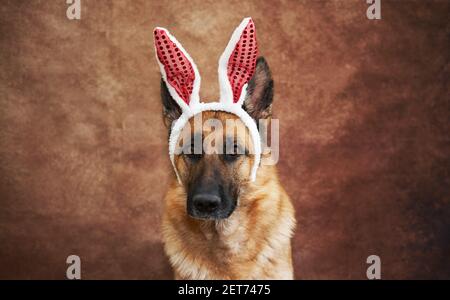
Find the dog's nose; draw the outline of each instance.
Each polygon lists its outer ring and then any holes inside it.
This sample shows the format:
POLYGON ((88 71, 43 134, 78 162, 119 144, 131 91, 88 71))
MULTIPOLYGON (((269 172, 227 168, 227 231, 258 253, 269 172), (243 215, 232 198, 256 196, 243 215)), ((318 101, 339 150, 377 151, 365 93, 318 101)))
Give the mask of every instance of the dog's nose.
POLYGON ((220 204, 221 200, 219 196, 210 194, 198 194, 200 195, 195 195, 193 198, 193 202, 194 206, 199 212, 204 213, 211 213, 217 210, 220 204))

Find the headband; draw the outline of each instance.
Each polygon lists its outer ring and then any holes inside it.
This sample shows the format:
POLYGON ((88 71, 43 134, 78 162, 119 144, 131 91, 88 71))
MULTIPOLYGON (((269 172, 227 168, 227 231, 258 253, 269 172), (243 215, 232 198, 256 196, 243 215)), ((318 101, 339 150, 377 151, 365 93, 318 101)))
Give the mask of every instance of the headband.
POLYGON ((258 52, 255 27, 252 18, 245 18, 235 30, 228 44, 220 58, 218 70, 220 89, 220 98, 218 102, 205 103, 199 101, 199 93, 201 78, 193 60, 178 41, 166 29, 158 27, 154 29, 154 40, 157 59, 163 79, 171 96, 179 106, 182 112, 181 116, 173 122, 169 140, 169 153, 171 161, 179 182, 181 182, 174 160, 176 146, 180 133, 190 118, 199 113, 206 111, 221 111, 233 114, 240 118, 249 131, 254 145, 254 161, 249 179, 254 182, 261 158, 261 140, 256 121, 244 110, 242 106, 247 94, 247 86, 255 71, 258 52))

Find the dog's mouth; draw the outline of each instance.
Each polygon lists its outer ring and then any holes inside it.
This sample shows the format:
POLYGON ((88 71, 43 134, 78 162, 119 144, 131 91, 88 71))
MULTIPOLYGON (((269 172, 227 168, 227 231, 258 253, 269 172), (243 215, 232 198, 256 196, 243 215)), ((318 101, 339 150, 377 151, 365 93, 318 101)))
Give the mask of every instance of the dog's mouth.
POLYGON ((226 219, 231 216, 235 209, 237 201, 232 200, 221 197, 217 195, 207 194, 197 194, 192 197, 188 197, 187 202, 187 212, 189 216, 196 219, 207 220, 221 220, 226 219))

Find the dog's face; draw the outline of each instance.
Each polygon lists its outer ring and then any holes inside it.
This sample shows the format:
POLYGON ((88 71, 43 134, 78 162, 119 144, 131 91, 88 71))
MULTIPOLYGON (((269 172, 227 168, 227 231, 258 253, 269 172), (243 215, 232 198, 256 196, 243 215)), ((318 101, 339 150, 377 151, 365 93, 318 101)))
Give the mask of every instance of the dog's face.
MULTIPOLYGON (((254 160, 253 143, 247 128, 237 116, 224 112, 205 111, 190 119, 181 132, 178 143, 178 150, 175 156, 175 164, 187 196, 186 202, 187 212, 192 218, 217 220, 228 218, 239 204, 239 199, 250 183, 250 175, 254 160)), ((248 95, 244 102, 244 109, 256 120, 270 118, 273 89, 273 83, 268 66, 264 59, 258 59, 255 73, 249 83, 248 90, 248 95)), ((180 116, 181 112, 175 102, 170 96, 163 81, 162 86, 163 113, 165 122, 169 129, 172 122, 180 116)))
POLYGON ((190 120, 190 125, 185 127, 180 136, 180 154, 175 156, 175 164, 185 188, 187 195, 187 212, 191 217, 205 219, 224 219, 231 215, 238 203, 239 196, 249 182, 249 177, 253 163, 253 143, 250 137, 248 130, 241 120, 232 114, 221 112, 203 112, 190 120), (197 138, 197 145, 194 144, 197 138))

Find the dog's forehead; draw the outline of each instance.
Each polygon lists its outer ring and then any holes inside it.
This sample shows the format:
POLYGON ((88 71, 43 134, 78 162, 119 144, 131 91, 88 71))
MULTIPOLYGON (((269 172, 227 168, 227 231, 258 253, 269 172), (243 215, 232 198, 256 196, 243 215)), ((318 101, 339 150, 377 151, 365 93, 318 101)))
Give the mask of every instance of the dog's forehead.
POLYGON ((244 133, 248 130, 245 125, 239 117, 233 114, 225 112, 219 111, 205 111, 189 119, 189 127, 192 133, 199 133, 206 134, 215 133, 223 135, 226 134, 240 134, 244 133))
MULTIPOLYGON (((195 137, 200 137, 200 139, 205 139, 209 140, 214 139, 218 139, 224 141, 225 137, 227 142, 236 142, 250 149, 252 149, 254 145, 248 129, 239 117, 227 112, 217 111, 205 111, 189 119, 182 131, 179 137, 178 141, 184 143, 190 141, 195 137)), ((220 147, 219 143, 213 147, 220 147)), ((202 146, 208 148, 211 146, 202 146)))

